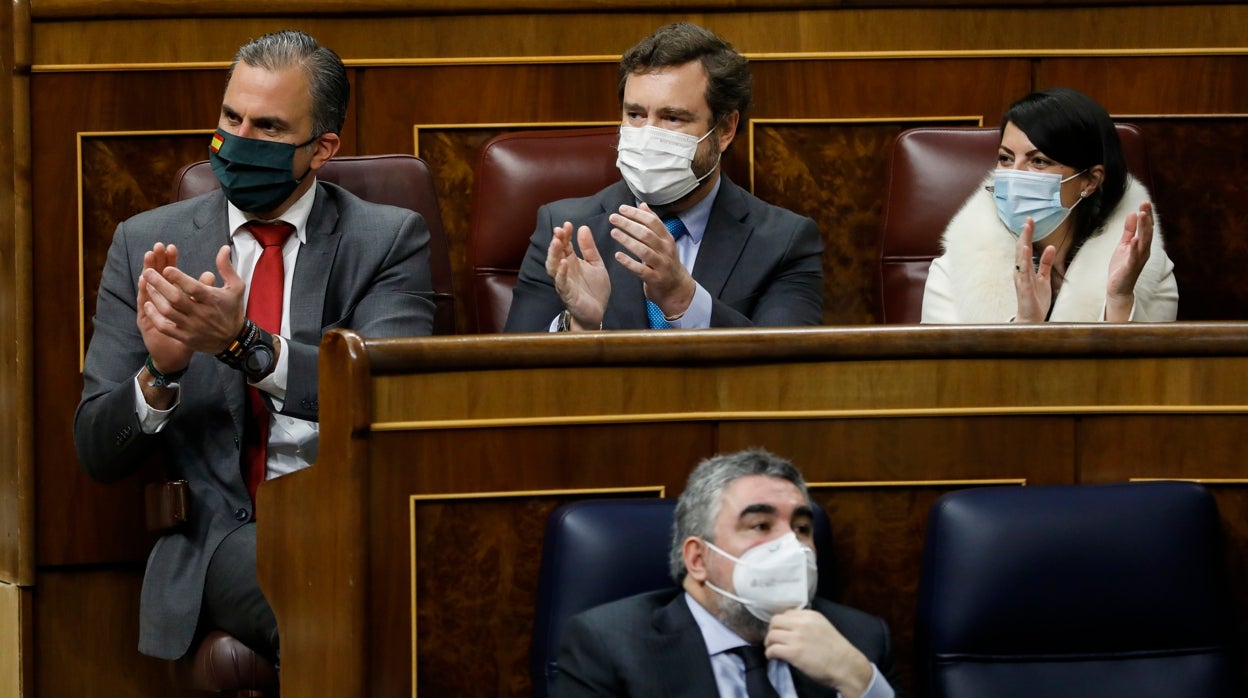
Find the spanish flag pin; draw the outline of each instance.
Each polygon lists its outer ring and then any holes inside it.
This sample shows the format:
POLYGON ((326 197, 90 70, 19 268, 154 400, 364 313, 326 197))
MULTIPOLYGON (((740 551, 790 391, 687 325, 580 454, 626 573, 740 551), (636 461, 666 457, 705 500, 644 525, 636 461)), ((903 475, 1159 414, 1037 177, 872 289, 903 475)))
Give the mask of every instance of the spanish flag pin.
POLYGON ((210 143, 210 150, 215 153, 219 151, 224 142, 222 136, 219 134, 214 134, 210 143))

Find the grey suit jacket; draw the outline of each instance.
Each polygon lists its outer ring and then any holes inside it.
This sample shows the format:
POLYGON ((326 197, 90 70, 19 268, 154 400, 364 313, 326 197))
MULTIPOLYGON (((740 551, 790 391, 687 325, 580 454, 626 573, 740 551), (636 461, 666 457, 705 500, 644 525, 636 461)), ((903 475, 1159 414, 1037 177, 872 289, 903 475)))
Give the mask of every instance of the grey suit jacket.
MULTIPOLYGON (((705 698, 718 695, 707 647, 684 598, 683 589, 668 589, 634 596, 591 609, 571 618, 563 631, 554 694, 557 698, 605 697, 664 698, 705 698)), ((888 628, 882 619, 817 597, 811 607, 825 616, 855 646, 871 660, 896 691, 898 685, 888 628)), ((838 692, 818 684, 794 668, 790 668, 800 698, 836 698, 838 692)))
MULTIPOLYGON (((134 471, 152 449, 163 452, 170 477, 189 480, 192 495, 189 524, 183 530, 160 538, 149 556, 141 598, 139 650, 169 660, 187 652, 198 621, 206 568, 217 546, 226 535, 249 520, 252 505, 240 471, 240 445, 244 416, 244 377, 209 355, 196 352, 181 383, 180 402, 160 434, 143 434, 136 416, 133 380, 148 354, 136 324, 137 281, 145 254, 158 241, 177 244, 180 268, 193 276, 216 269, 215 256, 221 246, 230 243, 225 198, 219 191, 140 214, 118 225, 101 280, 90 346, 86 355, 83 395, 74 419, 74 437, 80 464, 96 481, 115 481, 134 471)), ((431 332, 433 311, 427 228, 419 213, 365 202, 335 185, 320 181, 308 223, 306 243, 299 250, 289 301, 292 336, 282 346, 289 354, 287 395, 281 413, 307 420, 318 419, 317 353, 322 335, 331 328, 349 328, 372 337, 427 335, 431 332)))
MULTIPOLYGON (((723 176, 691 276, 712 296, 711 327, 785 326, 818 325, 822 320, 822 241, 815 221, 761 201, 723 176)), ((544 266, 554 227, 568 220, 576 227, 588 225, 608 269, 612 288, 603 321, 604 329, 647 329, 643 282, 613 259, 614 252, 625 249, 611 238, 608 216, 624 204, 634 205, 637 199, 623 180, 589 197, 560 200, 539 208, 537 227, 520 270, 505 330, 511 332, 546 332, 552 320, 565 309, 544 266)))

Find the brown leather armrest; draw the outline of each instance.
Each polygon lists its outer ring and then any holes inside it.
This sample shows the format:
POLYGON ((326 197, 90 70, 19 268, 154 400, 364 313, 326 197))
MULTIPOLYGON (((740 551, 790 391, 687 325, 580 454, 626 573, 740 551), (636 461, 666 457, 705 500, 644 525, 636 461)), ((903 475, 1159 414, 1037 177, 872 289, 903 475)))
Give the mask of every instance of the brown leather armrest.
POLYGON ((145 497, 146 527, 149 531, 164 532, 176 529, 187 522, 189 511, 189 483, 184 480, 151 483, 146 486, 145 497))

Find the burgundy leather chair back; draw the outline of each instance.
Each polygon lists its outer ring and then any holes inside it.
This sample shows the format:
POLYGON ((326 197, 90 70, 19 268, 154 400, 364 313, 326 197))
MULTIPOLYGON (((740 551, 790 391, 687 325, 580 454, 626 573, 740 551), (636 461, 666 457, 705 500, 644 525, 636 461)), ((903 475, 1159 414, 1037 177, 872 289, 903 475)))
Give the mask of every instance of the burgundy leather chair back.
MULTIPOLYGON (((1000 138, 998 128, 922 127, 902 132, 895 142, 892 151, 881 241, 881 316, 884 323, 895 324, 919 323, 924 289, 930 262, 940 254, 940 240, 945 227, 995 163, 1000 138)), ((1134 124, 1116 124, 1131 173, 1151 190, 1151 179, 1143 135, 1134 124)))
MULTIPOLYGON (((422 215, 430 231, 429 256, 436 309, 433 328, 434 335, 455 334, 454 297, 448 244, 442 221, 432 174, 424 161, 411 155, 388 154, 368 156, 340 156, 332 159, 318 172, 318 178, 338 185, 365 200, 375 203, 397 206, 418 212, 422 215)), ((218 189, 219 184, 207 160, 185 165, 174 177, 171 200, 176 201, 186 199, 218 189)))
POLYGON ((620 179, 615 163, 618 126, 605 127, 511 132, 494 137, 482 146, 476 164, 471 208, 468 253, 472 276, 471 283, 475 329, 481 333, 501 333, 506 320, 519 270, 535 227, 537 210, 542 205, 563 198, 588 196, 620 179))

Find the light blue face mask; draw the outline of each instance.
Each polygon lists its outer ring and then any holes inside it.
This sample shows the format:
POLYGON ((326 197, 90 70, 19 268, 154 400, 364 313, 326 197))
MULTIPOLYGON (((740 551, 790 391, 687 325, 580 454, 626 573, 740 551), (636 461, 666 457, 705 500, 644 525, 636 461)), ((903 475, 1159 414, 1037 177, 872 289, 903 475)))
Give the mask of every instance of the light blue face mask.
POLYGON ((1000 219, 1016 237, 1021 235, 1026 220, 1029 216, 1034 221, 1033 242, 1042 240, 1059 227, 1078 203, 1066 209, 1061 203, 1061 185, 1081 175, 1082 171, 1064 179, 1057 174, 1035 172, 1003 168, 994 170, 994 181, 992 192, 1000 219))

